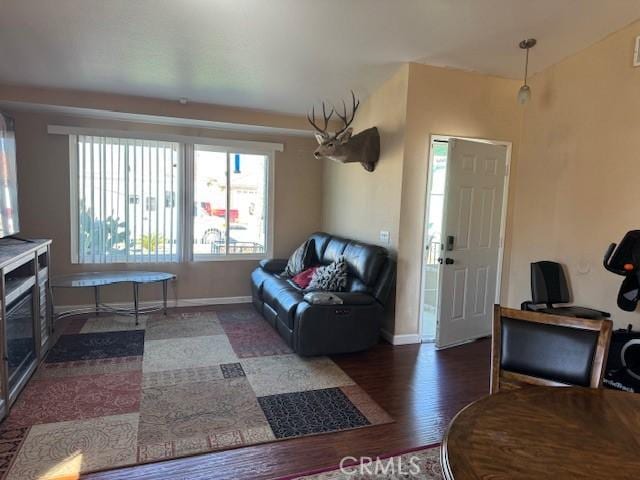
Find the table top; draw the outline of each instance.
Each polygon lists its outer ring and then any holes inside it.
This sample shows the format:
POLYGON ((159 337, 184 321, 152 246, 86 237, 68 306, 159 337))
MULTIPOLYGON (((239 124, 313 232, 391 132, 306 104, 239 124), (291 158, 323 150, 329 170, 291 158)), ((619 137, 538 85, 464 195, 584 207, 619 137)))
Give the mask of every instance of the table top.
POLYGON ((163 272, 135 271, 107 271, 103 272, 89 272, 56 276, 51 279, 51 287, 67 288, 88 287, 95 287, 127 282, 136 283, 151 283, 175 279, 176 275, 171 273, 163 272))
POLYGON ((603 479, 637 479, 640 471, 640 395, 612 390, 575 387, 527 387, 521 389, 503 392, 488 396, 466 407, 452 421, 442 444, 441 459, 445 478, 458 480, 487 478, 496 479, 586 478, 603 479))

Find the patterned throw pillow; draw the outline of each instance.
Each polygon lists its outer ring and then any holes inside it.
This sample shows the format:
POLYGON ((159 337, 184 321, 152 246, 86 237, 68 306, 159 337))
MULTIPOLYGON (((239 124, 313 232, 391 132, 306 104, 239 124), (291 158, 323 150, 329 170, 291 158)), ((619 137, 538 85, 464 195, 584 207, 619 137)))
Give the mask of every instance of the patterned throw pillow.
POLYGON ((343 256, 340 256, 332 263, 326 266, 317 268, 314 273, 308 288, 311 290, 319 290, 335 292, 345 291, 347 284, 347 265, 343 256))
POLYGON ((314 240, 307 240, 295 250, 288 260, 288 263, 282 276, 290 278, 300 273, 310 266, 311 258, 313 254, 314 240))

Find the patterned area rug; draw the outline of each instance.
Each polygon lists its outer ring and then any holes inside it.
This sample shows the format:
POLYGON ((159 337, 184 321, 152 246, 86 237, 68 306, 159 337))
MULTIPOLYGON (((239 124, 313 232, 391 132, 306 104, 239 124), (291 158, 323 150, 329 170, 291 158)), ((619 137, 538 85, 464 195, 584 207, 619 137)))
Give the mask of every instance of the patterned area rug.
POLYGON ((440 446, 422 447, 401 453, 361 459, 347 459, 339 466, 283 477, 277 480, 399 480, 403 479, 424 480, 443 480, 443 476, 439 459, 440 453, 440 446))
POLYGON ((393 421, 390 417, 328 357, 302 358, 292 353, 278 335, 250 306, 240 306, 222 311, 146 316, 136 328, 131 318, 103 316, 70 322, 0 427, 0 475, 2 479, 15 480, 75 478, 82 473, 303 436, 364 427, 393 421))

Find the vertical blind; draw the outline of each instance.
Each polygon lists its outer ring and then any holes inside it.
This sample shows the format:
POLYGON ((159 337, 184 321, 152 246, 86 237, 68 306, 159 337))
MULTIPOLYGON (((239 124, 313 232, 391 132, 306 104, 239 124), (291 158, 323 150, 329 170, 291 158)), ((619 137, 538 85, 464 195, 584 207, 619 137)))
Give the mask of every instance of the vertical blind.
POLYGON ((172 142, 77 135, 75 160, 72 164, 72 181, 78 181, 71 187, 76 189, 75 201, 77 256, 78 263, 145 262, 165 262, 178 261, 179 251, 178 213, 180 144, 172 142))

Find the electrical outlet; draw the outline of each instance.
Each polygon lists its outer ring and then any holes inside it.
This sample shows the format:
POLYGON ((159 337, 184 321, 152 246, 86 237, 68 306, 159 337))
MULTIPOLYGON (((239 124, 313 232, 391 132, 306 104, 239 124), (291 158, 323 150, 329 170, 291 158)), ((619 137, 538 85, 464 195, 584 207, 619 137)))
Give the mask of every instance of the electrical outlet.
POLYGON ((388 231, 380 231, 379 235, 379 239, 383 244, 388 245, 390 244, 390 232, 388 231))

